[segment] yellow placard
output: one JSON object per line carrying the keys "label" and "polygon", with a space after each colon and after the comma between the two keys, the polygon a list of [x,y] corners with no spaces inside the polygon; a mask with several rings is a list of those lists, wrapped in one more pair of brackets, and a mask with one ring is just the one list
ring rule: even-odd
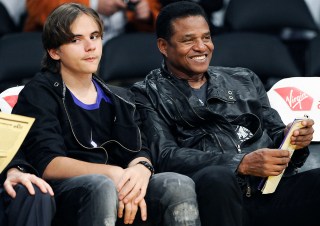
{"label": "yellow placard", "polygon": [[[307,118],[299,118],[294,120],[288,132],[279,149],[286,150],[288,150],[290,153],[290,158],[294,152],[295,148],[296,149],[295,145],[293,145],[290,143],[292,134],[295,130],[303,127],[301,123],[301,121]],[[276,189],[283,175],[284,171],[282,173],[276,176],[269,176],[266,181],[262,189],[261,188],[262,194],[268,194],[273,193]]]}
{"label": "yellow placard", "polygon": [[13,114],[9,114],[0,112],[0,174],[10,162],[13,158],[19,149],[22,143],[30,129],[35,120],[34,118],[27,117]]}

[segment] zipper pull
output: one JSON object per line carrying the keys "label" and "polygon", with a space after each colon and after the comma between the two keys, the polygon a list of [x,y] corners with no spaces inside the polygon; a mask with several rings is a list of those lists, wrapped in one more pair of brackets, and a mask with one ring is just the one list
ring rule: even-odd
{"label": "zipper pull", "polygon": [[237,145],[236,145],[238,153],[241,153],[241,148],[239,144]]}
{"label": "zipper pull", "polygon": [[247,186],[246,193],[246,197],[251,197],[251,188],[248,184]]}

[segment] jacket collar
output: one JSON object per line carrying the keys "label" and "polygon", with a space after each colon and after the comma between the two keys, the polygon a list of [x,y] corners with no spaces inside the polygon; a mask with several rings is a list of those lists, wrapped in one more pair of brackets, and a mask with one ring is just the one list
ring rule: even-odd
{"label": "jacket collar", "polygon": [[[49,81],[50,86],[52,86],[54,90],[59,97],[64,98],[65,96],[66,90],[66,86],[62,79],[62,77],[60,73],[53,73],[49,71],[45,71],[41,73],[40,72],[39,78],[40,76],[40,80],[44,79]],[[128,92],[126,90],[119,87],[115,88],[112,86],[106,85],[106,84],[101,78],[94,74],[93,79],[99,83],[105,91],[111,95],[116,97],[129,104],[135,108],[134,101],[133,103],[132,97],[128,96]]]}
{"label": "jacket collar", "polygon": [[[216,72],[214,67],[209,67],[207,73],[206,71],[208,87],[207,90],[207,101],[210,99],[219,99],[223,101],[230,102],[234,102],[236,101],[235,96],[235,92],[234,88],[226,79],[226,75],[219,73]],[[164,61],[163,61],[161,66],[162,76],[168,79],[169,80],[189,98],[192,96],[190,87],[186,80],[176,78],[176,77],[169,72],[166,66]]]}

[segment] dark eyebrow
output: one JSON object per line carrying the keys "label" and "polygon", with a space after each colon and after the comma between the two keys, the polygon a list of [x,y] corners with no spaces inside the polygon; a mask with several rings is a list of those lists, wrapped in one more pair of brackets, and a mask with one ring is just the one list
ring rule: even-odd
{"label": "dark eyebrow", "polygon": [[83,35],[78,34],[74,34],[73,37],[74,38],[78,37],[82,37]]}
{"label": "dark eyebrow", "polygon": [[[188,34],[184,35],[184,38],[194,37],[196,35],[192,34]],[[207,32],[202,35],[210,35],[210,31]]]}
{"label": "dark eyebrow", "polygon": [[[74,34],[73,37],[74,38],[78,37],[82,37],[84,35],[80,34]],[[100,32],[99,31],[95,31],[93,32],[89,35],[100,34]]]}
{"label": "dark eyebrow", "polygon": [[195,36],[194,34],[188,34],[184,35],[185,38],[187,38]]}
{"label": "dark eyebrow", "polygon": [[91,33],[91,35],[100,34],[102,33],[98,31],[95,31]]}

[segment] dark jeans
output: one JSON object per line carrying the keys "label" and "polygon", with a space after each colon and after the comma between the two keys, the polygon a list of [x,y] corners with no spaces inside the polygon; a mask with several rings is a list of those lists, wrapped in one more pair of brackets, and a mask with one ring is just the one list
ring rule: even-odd
{"label": "dark jeans", "polygon": [[245,197],[244,200],[244,205],[246,213],[246,222],[245,226],[279,226],[319,226],[320,224],[319,212],[320,198],[320,169],[315,169],[303,172],[290,177],[286,177],[282,178],[276,190],[273,194],[262,195],[261,193],[256,194],[249,198]]}
{"label": "dark jeans", "polygon": [[242,218],[242,194],[235,176],[228,168],[217,166],[208,166],[194,173],[191,177],[195,181],[200,217],[202,226],[241,226]]}
{"label": "dark jeans", "polygon": [[[65,225],[72,226],[107,226],[122,225],[122,219],[117,219],[118,197],[114,183],[107,176],[94,174],[92,175],[86,175],[64,180],[56,181],[52,184],[54,190],[57,207],[57,213],[54,225],[61,226]],[[148,218],[147,222],[141,223],[140,211],[136,216],[135,225],[170,226],[195,226],[200,225],[200,222],[196,197],[194,183],[189,177],[174,173],[163,173],[159,174],[155,174],[150,180],[145,199],[147,204],[147,208]]]}
{"label": "dark jeans", "polygon": [[1,203],[0,204],[0,220],[1,226],[50,226],[55,212],[55,206],[54,199],[49,194],[45,194],[40,191],[38,187],[34,186],[36,193],[35,195],[30,195],[27,189],[22,185],[15,186],[16,196],[14,199],[10,198],[2,189],[0,196]]}

